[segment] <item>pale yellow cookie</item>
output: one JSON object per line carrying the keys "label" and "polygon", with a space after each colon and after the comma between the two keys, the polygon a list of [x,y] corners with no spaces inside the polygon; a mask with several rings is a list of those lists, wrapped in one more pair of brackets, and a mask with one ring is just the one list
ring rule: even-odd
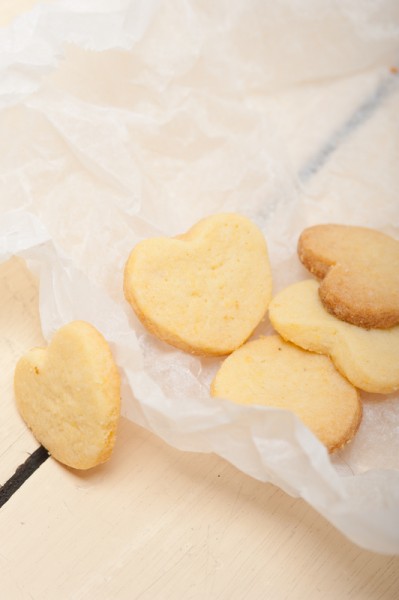
{"label": "pale yellow cookie", "polygon": [[15,369],[14,383],[16,402],[21,415],[37,439],[55,459],[68,466],[78,469],[87,469],[104,462],[110,457],[114,445],[117,426],[120,413],[120,377],[109,347],[103,336],[91,325],[82,321],[73,321],[58,330],[47,348],[34,348],[19,360]]}
{"label": "pale yellow cookie", "polygon": [[317,281],[307,280],[289,286],[275,296],[270,304],[269,314],[272,324],[282,337],[308,350],[329,355],[337,368],[353,385],[365,391],[379,393],[388,393],[399,389],[399,326],[388,329],[375,329],[369,330],[343,322],[326,311],[319,298]]}
{"label": "pale yellow cookie", "polygon": [[312,226],[302,232],[298,242],[298,254],[301,261],[311,273],[322,279],[319,290],[321,301],[327,310],[340,319],[364,328],[390,328],[399,324],[399,241],[378,231],[369,228],[331,224]]}
{"label": "pale yellow cookie", "polygon": [[211,391],[213,396],[233,401],[239,404],[253,404],[289,410],[297,415],[331,452],[335,451],[351,440],[357,431],[361,419],[362,411],[357,391],[348,381],[339,374],[328,357],[305,351],[292,344],[285,342],[277,334],[249,342],[230,355],[223,363],[212,384]]}
{"label": "pale yellow cookie", "polygon": [[174,238],[154,238],[140,242],[133,250],[126,264],[124,276],[124,295],[144,325],[155,335],[166,342],[191,353],[206,355],[223,355],[228,354],[245,342],[265,315],[271,296],[272,278],[265,239],[256,225],[241,215],[229,213],[211,216],[200,221],[185,234]]}

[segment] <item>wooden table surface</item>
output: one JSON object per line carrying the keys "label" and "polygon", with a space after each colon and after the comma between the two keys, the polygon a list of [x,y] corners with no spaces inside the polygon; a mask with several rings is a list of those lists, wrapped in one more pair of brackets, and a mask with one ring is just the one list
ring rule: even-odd
{"label": "wooden table surface", "polygon": [[[16,412],[12,388],[13,371],[17,360],[30,347],[43,344],[38,309],[38,283],[20,258],[15,257],[0,265],[0,487],[0,598],[6,600],[259,600],[267,598],[275,600],[393,600],[399,597],[399,557],[384,556],[360,549],[349,541],[303,501],[289,497],[276,487],[253,480],[216,456],[180,452],[129,421],[122,419],[114,455],[107,464],[85,473],[75,472],[36,452],[38,445]],[[379,132],[378,115],[351,141],[340,150],[331,168],[312,181],[311,192],[316,196],[341,187],[340,167],[364,142],[363,136]],[[290,149],[293,164],[301,164],[305,146],[314,147],[315,137],[325,135],[321,116],[318,129],[301,138],[301,148],[295,141],[299,125],[313,108],[306,99],[298,105],[297,122],[285,122],[285,135],[293,140]],[[366,76],[352,88],[346,81],[333,93],[340,99],[344,88],[349,103],[358,104],[357,96],[374,84]],[[20,10],[28,10],[34,0],[3,2],[0,20],[3,26]],[[285,103],[296,103],[298,99],[283,98],[274,108],[277,118]],[[393,115],[397,107],[397,100],[388,111]]]}

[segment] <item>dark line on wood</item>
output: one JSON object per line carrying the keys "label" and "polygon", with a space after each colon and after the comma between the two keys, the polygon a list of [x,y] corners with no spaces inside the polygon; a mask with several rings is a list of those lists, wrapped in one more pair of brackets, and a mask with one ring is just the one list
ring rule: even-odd
{"label": "dark line on wood", "polygon": [[330,157],[353,132],[370,118],[384,101],[397,87],[399,80],[398,74],[391,74],[384,78],[374,90],[357,108],[350,116],[332,135],[314,156],[307,161],[299,171],[298,175],[300,182],[305,183],[310,179],[323,167]]}
{"label": "dark line on wood", "polygon": [[49,453],[44,447],[40,446],[27,458],[25,462],[18,467],[15,472],[0,488],[0,507],[2,507],[23,484],[41,465],[49,457]]}

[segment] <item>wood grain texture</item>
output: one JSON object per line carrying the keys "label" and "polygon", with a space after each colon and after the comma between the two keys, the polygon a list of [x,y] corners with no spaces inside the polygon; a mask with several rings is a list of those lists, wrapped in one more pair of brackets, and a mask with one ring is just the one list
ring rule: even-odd
{"label": "wood grain texture", "polygon": [[14,258],[0,265],[0,355],[1,359],[0,380],[0,486],[13,474],[15,470],[38,446],[36,441],[26,427],[19,415],[14,401],[13,386],[13,376],[16,363],[20,356],[33,346],[43,345],[44,341],[41,333],[38,309],[38,284],[21,259]]}
{"label": "wood grain texture", "polygon": [[389,558],[362,551],[347,541],[302,501],[292,499],[273,486],[260,483],[240,473],[217,457],[179,452],[133,424],[123,420],[115,454],[109,463],[83,475],[64,468],[51,459],[46,462],[0,512],[1,565],[9,570],[9,579],[3,591],[8,598],[61,599],[133,599],[148,600],[168,598],[215,599],[269,598],[382,599],[393,600],[399,591],[399,558]]}

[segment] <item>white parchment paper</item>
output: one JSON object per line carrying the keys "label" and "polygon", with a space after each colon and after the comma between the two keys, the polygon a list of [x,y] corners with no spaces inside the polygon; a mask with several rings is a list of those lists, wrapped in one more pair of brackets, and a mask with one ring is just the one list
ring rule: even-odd
{"label": "white parchment paper", "polygon": [[[332,221],[375,226],[399,239],[397,84],[395,63],[399,58],[399,5],[394,0],[362,3],[284,0],[280,2],[187,0],[101,0],[97,2],[67,0],[40,5],[0,31],[0,260],[19,254],[40,280],[40,313],[44,336],[48,339],[61,324],[78,318],[94,324],[109,341],[123,377],[123,414],[182,450],[217,453],[251,476],[274,483],[293,496],[301,496],[355,543],[378,552],[399,553],[399,398],[364,395],[364,420],[355,442],[331,459],[321,444],[290,412],[241,406],[209,397],[209,384],[221,360],[195,358],[157,341],[143,329],[122,296],[122,271],[129,252],[139,240],[155,235],[173,235],[183,232],[201,217],[220,211],[238,211],[252,218],[264,232],[271,256],[275,291],[306,275],[296,257],[296,240],[302,228],[312,223]],[[266,319],[255,335],[271,330]]]}

